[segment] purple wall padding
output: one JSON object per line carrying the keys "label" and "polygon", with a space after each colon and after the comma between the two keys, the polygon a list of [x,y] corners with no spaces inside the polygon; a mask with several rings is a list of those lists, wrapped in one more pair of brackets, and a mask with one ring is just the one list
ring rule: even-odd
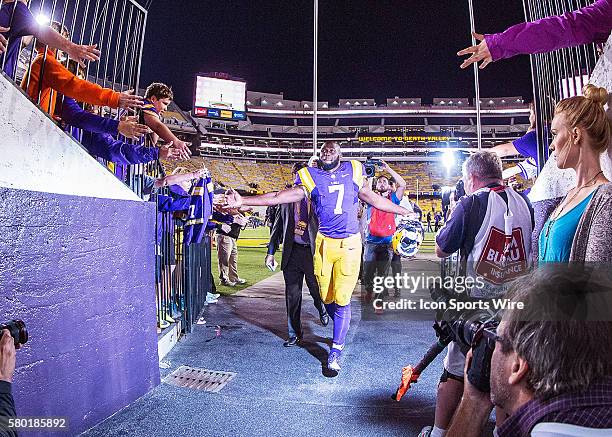
{"label": "purple wall padding", "polygon": [[17,354],[17,367],[13,387],[18,416],[69,416],[71,435],[84,431],[130,403],[157,385],[160,381],[155,321],[154,250],[155,209],[153,203],[71,196],[0,188],[0,321],[15,318],[23,318],[29,330],[30,340]]}

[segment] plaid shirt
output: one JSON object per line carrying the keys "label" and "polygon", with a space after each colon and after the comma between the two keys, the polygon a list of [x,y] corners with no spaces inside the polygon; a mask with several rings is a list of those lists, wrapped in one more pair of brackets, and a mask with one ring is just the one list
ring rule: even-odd
{"label": "plaid shirt", "polygon": [[534,399],[528,402],[521,407],[502,424],[498,431],[499,437],[507,437],[529,436],[532,429],[537,423],[551,422],[562,423],[591,428],[612,428],[612,378],[608,378],[593,384],[586,391],[562,394],[546,400]]}

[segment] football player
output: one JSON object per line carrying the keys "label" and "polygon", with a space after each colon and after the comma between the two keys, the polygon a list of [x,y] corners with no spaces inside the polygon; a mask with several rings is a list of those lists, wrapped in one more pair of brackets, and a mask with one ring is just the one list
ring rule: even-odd
{"label": "football player", "polygon": [[243,198],[233,190],[227,197],[227,207],[254,206],[267,206],[301,201],[305,196],[310,199],[319,220],[319,230],[315,243],[314,268],[322,299],[334,323],[333,332],[333,343],[328,357],[327,368],[335,372],[340,370],[340,359],[351,319],[350,299],[357,282],[360,267],[362,246],[359,223],[357,215],[359,199],[382,211],[403,215],[410,214],[408,210],[373,192],[365,183],[363,164],[355,160],[341,162],[342,155],[340,146],[337,142],[327,141],[321,148],[317,168],[305,167],[298,172],[296,186],[276,193]]}

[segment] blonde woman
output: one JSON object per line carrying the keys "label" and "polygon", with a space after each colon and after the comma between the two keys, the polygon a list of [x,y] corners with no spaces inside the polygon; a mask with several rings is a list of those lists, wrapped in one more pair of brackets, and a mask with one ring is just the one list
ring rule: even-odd
{"label": "blonde woman", "polygon": [[561,201],[547,219],[539,236],[539,254],[538,258],[540,262],[612,262],[612,184],[604,175],[600,162],[600,155],[609,148],[612,137],[612,124],[605,114],[604,106],[608,99],[607,90],[588,84],[583,91],[585,95],[564,99],[557,104],[551,129],[554,139],[550,147],[551,152],[555,155],[557,166],[561,169],[573,168],[576,173],[576,184]]}

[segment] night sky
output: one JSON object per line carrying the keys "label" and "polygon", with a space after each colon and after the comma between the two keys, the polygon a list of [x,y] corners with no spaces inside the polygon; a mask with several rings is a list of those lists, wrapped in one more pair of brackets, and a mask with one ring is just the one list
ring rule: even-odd
{"label": "night sky", "polygon": [[[470,44],[468,2],[456,0],[431,1],[427,0],[319,0],[319,100],[328,100],[334,106],[339,98],[375,98],[380,105],[388,97],[423,97],[425,104],[434,97],[474,97],[472,69],[459,70],[460,60],[455,53]],[[312,36],[313,2],[301,0],[228,0],[224,1],[190,0],[170,1],[154,0],[150,9],[144,49],[141,84],[162,80],[173,87],[177,103],[185,110],[191,109],[195,73],[200,72],[222,71],[246,79],[248,90],[274,93],[283,92],[286,99],[309,101],[312,97]],[[481,72],[481,96],[486,97],[521,95],[530,101],[531,87],[529,57],[523,56],[491,64]],[[521,0],[474,0],[476,28],[480,33],[495,33],[524,20]]]}

